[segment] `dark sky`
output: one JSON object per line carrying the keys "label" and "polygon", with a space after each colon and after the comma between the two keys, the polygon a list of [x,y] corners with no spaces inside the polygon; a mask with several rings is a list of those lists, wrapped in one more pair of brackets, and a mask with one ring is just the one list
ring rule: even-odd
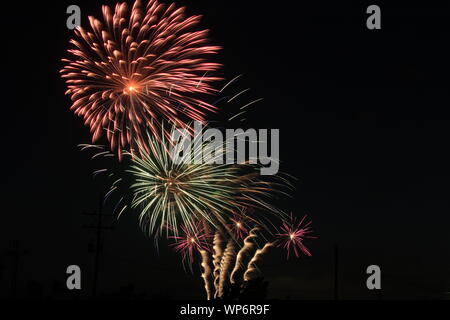
{"label": "dark sky", "polygon": [[[218,60],[226,66],[223,71],[228,78],[244,73],[243,86],[251,87],[250,97],[265,99],[249,121],[256,128],[280,128],[282,170],[299,178],[293,198],[282,205],[300,215],[309,213],[320,239],[308,242],[314,257],[286,260],[283,252],[273,251],[261,267],[270,283],[269,296],[275,298],[333,299],[333,247],[339,246],[340,294],[341,299],[379,298],[365,288],[365,268],[372,263],[382,267],[382,298],[442,298],[450,290],[449,177],[448,109],[450,95],[448,33],[449,5],[443,1],[399,2],[382,5],[382,30],[370,31],[365,27],[367,3],[352,1],[313,1],[304,2],[280,1],[191,0],[176,2],[187,6],[190,14],[203,14],[202,26],[211,29],[211,40],[224,47]],[[58,73],[72,33],[66,28],[66,7],[75,3],[81,7],[85,26],[87,15],[100,16],[100,4],[114,4],[114,1],[37,1],[31,4],[16,1],[2,11],[3,65],[2,71],[4,83],[2,103],[4,195],[0,233],[0,297],[9,297],[14,268],[8,252],[17,240],[21,251],[16,295],[21,298],[43,295],[57,298],[90,297],[94,255],[88,249],[96,234],[83,228],[96,220],[81,213],[97,211],[99,194],[107,188],[102,179],[92,179],[92,171],[98,168],[88,155],[79,151],[78,144],[89,143],[89,131],[69,109],[70,99],[64,96],[65,87]],[[132,284],[136,293],[147,297],[202,298],[202,284],[198,274],[185,274],[178,255],[162,245],[158,254],[151,240],[141,232],[135,215],[129,213],[117,221],[106,216],[105,223],[115,228],[104,232],[103,251],[100,261],[99,293],[113,294]],[[56,288],[65,284],[67,265],[78,264],[83,270],[83,290],[74,294]],[[110,214],[114,207],[107,203],[103,211]]]}

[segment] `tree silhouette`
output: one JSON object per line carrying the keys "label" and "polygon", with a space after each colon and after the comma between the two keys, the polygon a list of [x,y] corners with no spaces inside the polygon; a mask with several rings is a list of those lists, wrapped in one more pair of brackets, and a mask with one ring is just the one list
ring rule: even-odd
{"label": "tree silhouette", "polygon": [[238,282],[231,284],[225,288],[224,293],[219,299],[227,301],[236,300],[265,300],[267,297],[268,281],[265,281],[263,277],[260,277],[247,281]]}

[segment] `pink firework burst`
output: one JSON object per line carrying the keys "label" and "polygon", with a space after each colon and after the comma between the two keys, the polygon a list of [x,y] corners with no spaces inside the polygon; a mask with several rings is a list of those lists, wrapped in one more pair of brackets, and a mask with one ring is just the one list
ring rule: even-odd
{"label": "pink firework burst", "polygon": [[230,222],[229,226],[232,233],[236,238],[241,239],[245,238],[248,233],[248,228],[247,230],[246,223],[248,222],[248,218],[246,215],[246,211],[245,209],[239,213],[233,213],[232,217],[230,218]]}
{"label": "pink firework burst", "polygon": [[303,243],[305,239],[310,238],[318,238],[314,236],[309,235],[314,232],[311,227],[312,221],[307,222],[305,221],[307,217],[306,215],[302,218],[300,222],[297,222],[296,218],[291,215],[289,223],[284,221],[281,227],[281,233],[276,235],[280,238],[280,242],[278,246],[281,246],[287,250],[287,256],[288,260],[292,250],[296,257],[300,257],[301,252],[302,253],[308,256],[312,255],[308,249]]}
{"label": "pink firework burst", "polygon": [[93,142],[97,141],[105,132],[112,151],[116,150],[120,159],[123,150],[131,146],[131,152],[135,148],[146,147],[145,138],[147,129],[153,135],[160,137],[160,130],[163,120],[178,127],[184,127],[193,120],[203,121],[207,112],[215,111],[215,107],[204,101],[203,96],[215,92],[211,84],[220,79],[210,74],[218,70],[220,65],[209,60],[220,48],[209,44],[208,30],[197,29],[201,16],[186,16],[184,7],[179,8],[173,4],[167,6],[155,0],[140,1],[136,0],[130,10],[126,3],[117,4],[114,10],[107,6],[103,6],[103,19],[89,17],[90,27],[78,27],[75,31],[76,38],[70,41],[73,48],[69,50],[71,58],[62,60],[64,64],[61,74],[67,85],[66,94],[70,96],[72,101],[71,109],[77,115],[84,118],[85,124],[90,127]]}
{"label": "pink firework burst", "polygon": [[209,244],[208,239],[210,239],[212,235],[207,234],[202,226],[201,222],[198,222],[193,229],[197,231],[191,231],[187,226],[183,225],[181,227],[181,231],[182,231],[180,236],[172,236],[168,238],[175,239],[176,243],[170,245],[173,246],[175,251],[181,253],[183,258],[183,264],[187,260],[191,265],[194,260],[194,255],[196,251],[200,251],[204,250],[209,251]]}

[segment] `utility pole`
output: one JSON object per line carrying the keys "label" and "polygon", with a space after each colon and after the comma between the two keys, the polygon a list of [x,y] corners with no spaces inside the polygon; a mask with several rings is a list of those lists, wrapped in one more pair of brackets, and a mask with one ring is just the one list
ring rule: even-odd
{"label": "utility pole", "polygon": [[3,279],[4,265],[2,264],[0,264],[0,281],[4,280]]}
{"label": "utility pole", "polygon": [[96,232],[95,250],[94,259],[94,273],[92,294],[94,298],[97,295],[98,281],[100,253],[103,251],[102,238],[102,230],[111,230],[114,228],[110,226],[103,226],[103,217],[110,216],[114,216],[111,214],[103,214],[103,208],[104,198],[102,193],[99,198],[99,205],[98,210],[92,213],[88,213],[84,212],[83,215],[94,217],[97,219],[96,224],[92,225],[84,225],[83,228],[88,229],[95,230]]}
{"label": "utility pole", "polygon": [[7,253],[7,255],[11,257],[12,265],[11,287],[11,298],[15,298],[17,293],[17,288],[19,269],[19,262],[21,256],[27,253],[26,251],[21,251],[20,248],[19,243],[16,239],[11,242],[11,248]]}
{"label": "utility pole", "polygon": [[339,300],[339,279],[338,274],[339,276],[339,271],[338,266],[339,268],[339,264],[338,253],[339,255],[338,247],[339,246],[335,245],[334,250],[334,300]]}

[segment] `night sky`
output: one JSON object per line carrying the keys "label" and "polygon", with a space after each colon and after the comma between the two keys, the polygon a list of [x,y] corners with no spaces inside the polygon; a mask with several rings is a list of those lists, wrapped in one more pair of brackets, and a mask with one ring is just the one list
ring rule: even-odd
{"label": "night sky", "polygon": [[[321,1],[295,2],[291,1],[177,0],[177,4],[188,6],[188,14],[204,14],[201,26],[210,29],[212,42],[224,47],[217,59],[226,66],[221,70],[228,79],[244,73],[240,86],[250,88],[249,99],[266,98],[249,116],[249,126],[256,128],[280,128],[282,170],[298,178],[292,199],[283,201],[282,207],[299,215],[309,214],[319,239],[307,242],[314,257],[286,260],[285,251],[273,250],[260,265],[269,284],[269,297],[277,299],[334,299],[334,247],[339,247],[339,299],[443,299],[450,290],[449,143],[448,109],[449,103],[449,5],[444,1],[399,2],[395,5],[379,3],[382,13],[382,30],[369,31],[366,27],[366,7],[372,3],[349,1]],[[101,4],[114,5],[115,1],[37,1],[32,4],[15,1],[2,10],[3,65],[2,116],[3,183],[2,220],[0,224],[0,297],[72,299],[91,297],[92,290],[95,232],[83,227],[96,224],[95,218],[82,214],[98,210],[99,196],[108,187],[104,179],[92,177],[92,172],[100,167],[76,146],[90,141],[89,129],[69,110],[70,99],[64,95],[65,86],[59,75],[72,32],[66,28],[66,8],[72,4],[80,5],[83,15],[82,26],[87,25],[87,15],[101,16]],[[105,297],[120,296],[172,299],[203,299],[203,285],[198,272],[193,275],[184,272],[179,255],[162,244],[158,253],[151,239],[140,231],[136,214],[129,212],[120,219],[104,216],[104,225],[114,227],[102,233],[103,252],[100,256],[98,294]],[[367,291],[365,270],[371,264],[380,265],[382,272],[382,289],[380,293]],[[70,292],[65,288],[67,265],[79,265],[82,270],[82,291]],[[16,269],[10,253],[19,244],[19,263]],[[112,214],[114,203],[107,202],[103,214]],[[18,279],[15,289],[11,279]]]}

